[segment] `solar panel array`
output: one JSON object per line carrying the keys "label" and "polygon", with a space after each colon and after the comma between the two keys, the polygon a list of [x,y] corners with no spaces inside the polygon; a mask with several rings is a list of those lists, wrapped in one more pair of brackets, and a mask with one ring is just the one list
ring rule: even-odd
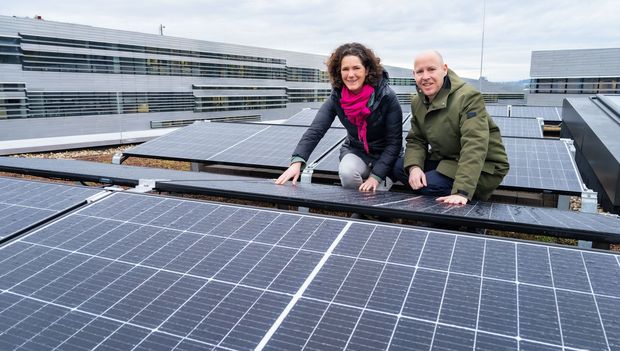
{"label": "solar panel array", "polygon": [[549,234],[594,241],[611,242],[620,242],[620,218],[611,216],[562,210],[554,208],[545,208],[477,201],[473,201],[464,206],[453,206],[436,202],[434,197],[392,191],[368,193],[321,184],[298,184],[294,186],[276,186],[268,180],[241,181],[220,179],[219,181],[182,181],[162,182],[157,184],[158,189],[171,192],[198,193],[284,203],[314,208],[323,208],[332,210],[357,212],[399,218],[406,218],[456,226],[460,225],[526,232],[537,234]]}
{"label": "solar panel array", "polygon": [[620,347],[620,264],[616,255],[463,235],[455,232],[424,231],[406,227],[377,225],[279,212],[143,195],[117,193],[0,249],[0,345],[5,349],[177,349],[258,350],[343,349],[445,349],[508,350],[613,349]]}
{"label": "solar panel array", "polygon": [[582,181],[571,153],[565,141],[554,139],[503,138],[503,142],[507,152],[510,165],[510,171],[503,181],[501,186],[535,189],[540,189],[571,193],[580,193],[584,190]]}
{"label": "solar panel array", "polygon": [[[319,109],[304,109],[283,122],[283,126],[284,125],[310,126],[314,119]],[[336,117],[330,128],[344,128],[340,121],[338,117]],[[411,114],[408,112],[403,112],[403,125],[406,125]]]}
{"label": "solar panel array", "polygon": [[158,157],[162,158],[190,160],[206,160],[250,137],[265,130],[268,126],[257,124],[225,123],[197,122],[189,126],[179,129],[161,137],[154,139],[123,152],[126,156]]}
{"label": "solar panel array", "polygon": [[510,117],[541,118],[546,121],[561,121],[562,109],[561,107],[547,106],[525,106],[511,105]]}
{"label": "solar panel array", "polygon": [[500,130],[502,136],[517,137],[543,138],[543,132],[541,123],[538,119],[528,118],[520,118],[498,117],[492,117],[494,122],[496,123]]}
{"label": "solar panel array", "polygon": [[39,223],[53,216],[84,202],[87,198],[100,192],[100,190],[96,189],[58,184],[53,184],[6,178],[0,178],[0,240],[4,239]]}
{"label": "solar panel array", "polygon": [[[314,119],[319,109],[315,109],[307,108],[302,110],[296,114],[292,116],[282,123],[284,125],[310,126]],[[331,128],[344,128],[339,119],[335,118],[333,124],[332,122]]]}
{"label": "solar panel array", "polygon": [[489,115],[493,116],[508,117],[508,106],[506,105],[489,105],[488,103],[485,107]]}
{"label": "solar panel array", "polygon": [[[233,123],[197,123],[143,144],[124,152],[128,156],[140,156],[213,163],[250,165],[248,166],[287,167],[290,163],[292,150],[306,130],[304,127],[292,126],[249,124]],[[332,148],[344,138],[344,132],[340,129],[330,129],[315,149],[309,161],[311,162]]]}
{"label": "solar panel array", "polygon": [[[580,194],[584,190],[580,176],[572,155],[565,142],[557,139],[543,139],[503,137],[503,143],[506,149],[510,165],[510,171],[499,187],[538,190],[546,190],[559,193]],[[333,152],[321,160],[313,169],[320,172],[338,173],[339,153]]]}
{"label": "solar panel array", "polygon": [[318,184],[299,184],[295,186],[275,186],[272,180],[263,180],[255,178],[200,172],[189,172],[120,165],[104,164],[87,161],[0,157],[0,170],[33,174],[42,174],[79,180],[100,181],[124,185],[137,185],[140,179],[159,179],[155,189],[177,193],[196,193],[272,202],[281,204],[329,209],[339,211],[353,211],[371,214],[407,218],[451,225],[467,225],[486,228],[508,229],[539,234],[551,234],[595,241],[620,242],[620,219],[602,215],[516,205],[473,202],[464,207],[455,207],[436,203],[432,197],[418,196],[410,193],[390,192],[363,193],[334,186]]}
{"label": "solar panel array", "polygon": [[[278,167],[285,168],[290,165],[292,152],[304,133],[307,129],[305,127],[283,126],[272,126],[267,129],[209,158],[208,161],[223,164],[236,164],[248,166],[265,167]],[[330,128],[325,134],[312,153],[308,163],[314,162],[317,158],[326,153],[340,143],[346,135],[345,129]]]}

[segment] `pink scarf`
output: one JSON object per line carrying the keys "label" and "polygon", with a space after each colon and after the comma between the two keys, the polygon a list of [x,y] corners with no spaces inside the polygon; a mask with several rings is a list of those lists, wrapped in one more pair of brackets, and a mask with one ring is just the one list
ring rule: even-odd
{"label": "pink scarf", "polygon": [[367,123],[366,119],[370,114],[370,110],[367,106],[369,100],[374,91],[374,90],[371,86],[366,84],[362,88],[361,92],[358,94],[353,94],[345,85],[342,90],[342,96],[340,102],[345,114],[349,121],[357,127],[359,140],[363,142],[365,152],[369,154],[369,148],[366,135],[367,135]]}

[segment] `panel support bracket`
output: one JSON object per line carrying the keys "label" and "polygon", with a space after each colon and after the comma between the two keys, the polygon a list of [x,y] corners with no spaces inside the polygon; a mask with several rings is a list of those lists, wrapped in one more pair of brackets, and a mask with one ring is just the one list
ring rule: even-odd
{"label": "panel support bracket", "polygon": [[[312,181],[313,169],[310,167],[306,167],[302,172],[300,178],[300,183],[306,184],[310,184]],[[309,208],[307,207],[300,207],[302,206],[298,207],[298,212],[307,213],[309,213]]]}
{"label": "panel support bracket", "polygon": [[112,158],[112,162],[110,163],[119,165],[123,163],[127,158],[128,157],[123,154],[124,153],[118,152],[114,154]]}
{"label": "panel support bracket", "polygon": [[[581,206],[580,211],[587,213],[597,213],[597,192],[587,189],[582,192],[581,199]],[[591,247],[600,248],[609,248],[609,245],[599,243],[595,243],[588,241],[578,240],[578,247],[585,248],[593,248]]]}
{"label": "panel support bracket", "polygon": [[163,179],[139,179],[139,181],[138,185],[133,188],[127,190],[128,192],[141,193],[146,193],[151,191],[156,188],[156,182],[159,181],[167,181]]}

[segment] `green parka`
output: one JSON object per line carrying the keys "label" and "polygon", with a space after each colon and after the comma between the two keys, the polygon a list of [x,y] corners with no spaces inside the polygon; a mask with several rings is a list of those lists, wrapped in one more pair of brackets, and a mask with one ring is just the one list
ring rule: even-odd
{"label": "green parka", "polygon": [[421,91],[412,97],[412,109],[411,128],[406,138],[406,147],[404,165],[406,170],[415,165],[424,170],[425,159],[440,161],[436,171],[455,180],[451,194],[461,194],[471,200],[473,196],[485,200],[489,198],[493,190],[497,188],[508,171],[509,167],[507,155],[503,146],[499,129],[486,111],[482,95],[456,75],[451,69],[448,73],[441,89],[430,104]]}

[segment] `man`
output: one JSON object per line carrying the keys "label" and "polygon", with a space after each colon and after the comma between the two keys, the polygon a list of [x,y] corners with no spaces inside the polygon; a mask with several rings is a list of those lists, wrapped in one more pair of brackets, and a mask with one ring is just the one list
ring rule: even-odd
{"label": "man", "polygon": [[[482,95],[461,79],[445,64],[441,55],[435,51],[426,51],[416,57],[414,63],[414,75],[419,93],[412,98],[412,109],[411,128],[408,133],[404,159],[399,178],[404,184],[408,184],[415,192],[427,195],[438,196],[437,201],[452,204],[465,204],[474,197],[487,201],[509,170],[508,160],[501,138],[499,129],[486,111]],[[400,167],[399,161],[395,167]]]}

